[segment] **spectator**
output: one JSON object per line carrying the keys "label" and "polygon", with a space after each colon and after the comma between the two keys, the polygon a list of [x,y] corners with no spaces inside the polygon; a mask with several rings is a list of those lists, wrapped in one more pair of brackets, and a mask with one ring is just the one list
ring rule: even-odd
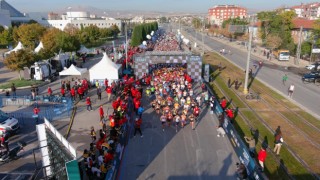
{"label": "spectator", "polygon": [[11,88],[12,96],[15,97],[16,97],[16,88],[14,83],[12,83]]}
{"label": "spectator", "polygon": [[86,99],[87,111],[92,111],[92,108],[91,101],[90,97],[87,97]]}
{"label": "spectator", "polygon": [[142,112],[143,114],[144,110],[143,106],[140,106],[137,111],[139,118],[143,117],[142,116]]}
{"label": "spectator", "polygon": [[33,110],[34,115],[32,116],[35,118],[36,122],[37,124],[39,119],[39,114],[40,110],[36,105]]}
{"label": "spectator", "polygon": [[101,90],[100,86],[98,87],[97,88],[97,95],[99,100],[101,100]]}
{"label": "spectator", "polygon": [[223,138],[226,133],[225,132],[225,131],[222,126],[218,126],[217,129],[217,133],[218,131],[217,137],[220,137],[222,135]]}
{"label": "spectator", "polygon": [[102,105],[99,107],[99,109],[100,121],[104,119],[104,111]]}
{"label": "spectator", "polygon": [[255,153],[255,147],[256,143],[254,138],[252,137],[250,137],[244,136],[245,141],[249,144],[249,151],[251,156],[253,157]]}
{"label": "spectator", "polygon": [[225,110],[227,106],[227,102],[225,98],[226,97],[223,97],[220,103],[221,106],[223,110]]}
{"label": "spectator", "polygon": [[288,95],[291,99],[295,88],[294,85],[295,84],[291,84],[289,87],[288,91]]}
{"label": "spectator", "polygon": [[48,96],[51,97],[52,95],[52,90],[50,86],[49,86],[47,90]]}
{"label": "spectator", "polygon": [[63,97],[65,97],[65,89],[61,87],[61,91],[60,89],[61,95]]}
{"label": "spectator", "polygon": [[140,118],[136,118],[135,121],[135,126],[134,137],[135,137],[137,130],[140,134],[141,138],[143,137],[141,130],[142,119]]}
{"label": "spectator", "polygon": [[76,93],[76,91],[74,87],[72,87],[70,91],[71,97],[73,101],[75,101]]}
{"label": "spectator", "polygon": [[96,133],[94,128],[92,125],[91,129],[90,134],[92,141],[93,144],[96,140]]}
{"label": "spectator", "polygon": [[283,142],[284,142],[283,140],[281,131],[279,130],[280,131],[276,134],[275,139],[275,146],[273,151],[277,154],[275,155],[279,155],[281,148]]}
{"label": "spectator", "polygon": [[264,169],[264,162],[267,156],[267,153],[265,149],[263,148],[261,148],[258,154],[258,160],[261,167],[261,170],[263,173]]}

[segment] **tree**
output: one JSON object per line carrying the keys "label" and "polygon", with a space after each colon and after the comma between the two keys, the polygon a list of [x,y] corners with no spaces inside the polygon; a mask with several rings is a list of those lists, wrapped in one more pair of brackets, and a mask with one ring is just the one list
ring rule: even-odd
{"label": "tree", "polygon": [[100,31],[101,38],[105,38],[113,36],[113,33],[111,29],[109,28],[101,28]]}
{"label": "tree", "polygon": [[273,50],[277,49],[281,46],[282,40],[279,36],[275,35],[269,34],[266,39],[266,43],[268,47],[269,47]]}
{"label": "tree", "polygon": [[112,25],[110,28],[115,38],[116,36],[117,38],[117,36],[120,32],[120,31],[117,25]]}
{"label": "tree", "polygon": [[136,46],[140,45],[143,39],[142,34],[142,25],[136,25],[134,28],[131,39],[131,44],[132,46]]}
{"label": "tree", "polygon": [[164,16],[160,18],[160,23],[167,23],[168,22],[166,16],[165,18]]}
{"label": "tree", "polygon": [[44,48],[43,50],[40,50],[39,55],[42,59],[47,59],[53,56],[60,51],[60,49],[59,45],[55,39],[55,38],[59,36],[60,32],[61,33],[63,32],[56,28],[51,28],[47,30],[42,37],[41,40],[43,44]]}
{"label": "tree", "polygon": [[315,21],[313,26],[313,30],[312,34],[313,38],[312,38],[315,42],[313,43],[317,46],[319,46],[320,44],[320,19],[319,19]]}
{"label": "tree", "polygon": [[58,46],[62,50],[65,52],[69,52],[76,51],[80,49],[80,43],[76,36],[72,36],[67,34],[68,33],[62,32],[58,34],[55,39]]}
{"label": "tree", "polygon": [[40,38],[44,33],[46,29],[46,28],[39,24],[35,23],[31,24],[24,24],[20,26],[15,30],[14,31],[14,35],[13,37],[15,42],[21,41],[24,46],[28,48],[33,49],[35,48],[35,44],[39,42],[40,40]]}
{"label": "tree", "polygon": [[36,20],[32,19],[27,23],[29,24],[33,24],[38,23]]}
{"label": "tree", "polygon": [[193,27],[197,29],[201,27],[201,22],[200,18],[194,18],[193,17],[192,22]]}
{"label": "tree", "polygon": [[304,56],[312,54],[311,53],[312,43],[308,42],[309,41],[304,41],[301,45],[301,55]]}
{"label": "tree", "polygon": [[28,67],[32,65],[36,61],[35,56],[35,55],[32,51],[23,49],[16,52],[11,52],[9,56],[4,60],[4,64],[7,65],[5,66],[11,70],[16,71],[20,74],[19,75],[20,80],[21,80],[21,76],[20,71],[23,70],[24,67]]}
{"label": "tree", "polygon": [[10,42],[10,34],[9,30],[5,30],[1,32],[0,35],[0,44],[5,45],[9,44]]}
{"label": "tree", "polygon": [[2,33],[5,29],[1,24],[0,27],[0,33]]}

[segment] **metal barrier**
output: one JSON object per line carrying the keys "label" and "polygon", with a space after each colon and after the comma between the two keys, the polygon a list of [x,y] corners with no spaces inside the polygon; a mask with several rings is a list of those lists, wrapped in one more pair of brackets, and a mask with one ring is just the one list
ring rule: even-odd
{"label": "metal barrier", "polygon": [[[38,96],[34,99],[31,98],[31,96],[15,96],[17,97],[9,96],[0,96],[0,105],[1,107],[6,106],[18,106],[35,107],[35,106],[39,107],[40,111],[38,115],[38,119],[42,119],[45,117],[50,121],[69,117],[73,106],[73,102],[71,98],[70,97],[46,96]],[[19,120],[19,123],[24,124],[26,120],[35,119],[33,111],[33,109],[30,110],[21,112],[17,111],[11,112],[7,112],[9,116],[13,117]]]}

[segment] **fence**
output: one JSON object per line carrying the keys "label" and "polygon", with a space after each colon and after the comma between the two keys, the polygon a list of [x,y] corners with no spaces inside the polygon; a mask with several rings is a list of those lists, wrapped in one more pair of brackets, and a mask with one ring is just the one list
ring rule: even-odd
{"label": "fence", "polygon": [[[43,119],[45,117],[50,121],[64,118],[69,117],[73,106],[73,102],[72,102],[71,98],[67,97],[50,96],[36,96],[34,99],[30,96],[14,96],[16,97],[10,96],[0,96],[0,105],[1,107],[6,106],[21,106],[32,107],[32,108],[36,106],[39,107],[40,111],[38,115],[38,119]],[[23,111],[20,110],[12,112],[7,112],[8,115],[15,118],[19,120],[19,124],[20,123],[24,124],[26,120],[35,119],[34,114],[32,109],[27,110]]]}

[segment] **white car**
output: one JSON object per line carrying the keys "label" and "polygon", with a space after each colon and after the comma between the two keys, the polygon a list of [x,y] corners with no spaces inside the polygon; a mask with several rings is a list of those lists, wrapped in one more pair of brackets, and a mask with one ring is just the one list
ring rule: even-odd
{"label": "white car", "polygon": [[[309,70],[313,70],[315,68],[315,64],[316,63],[305,66],[305,68]],[[320,70],[320,63],[319,66],[318,65],[317,70]]]}
{"label": "white car", "polygon": [[7,114],[0,110],[0,135],[4,134],[8,134],[15,133],[20,128],[19,121],[16,119],[8,116]]}

